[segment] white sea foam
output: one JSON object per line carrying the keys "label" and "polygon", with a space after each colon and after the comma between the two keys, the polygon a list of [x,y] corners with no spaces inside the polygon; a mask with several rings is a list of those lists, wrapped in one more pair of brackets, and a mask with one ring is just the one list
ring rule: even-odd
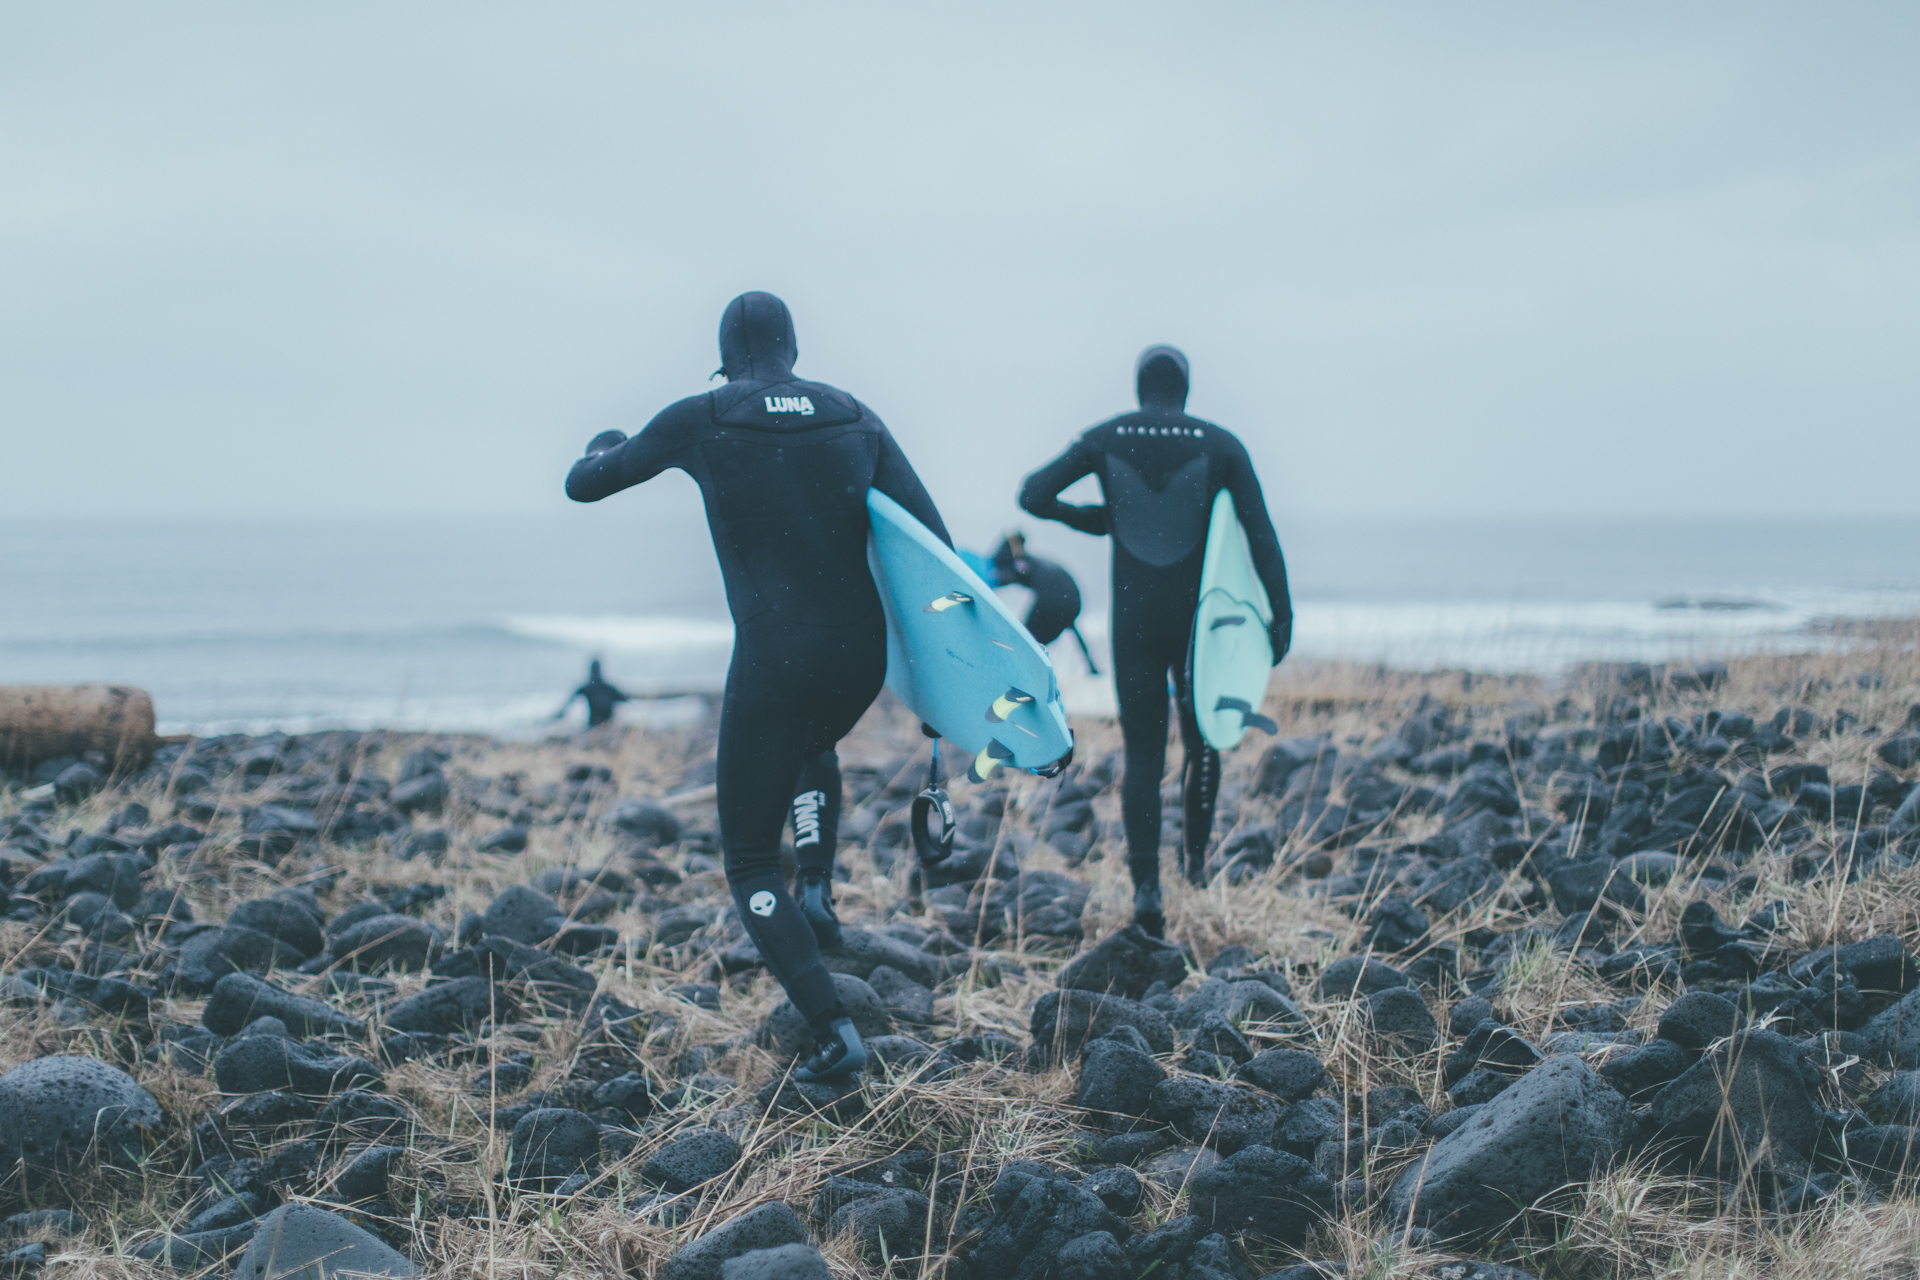
{"label": "white sea foam", "polygon": [[618,615],[541,615],[504,618],[502,626],[512,634],[598,652],[645,654],[692,650],[731,649],[734,629],[731,621],[695,618]]}
{"label": "white sea foam", "polygon": [[[277,705],[256,705],[240,713],[191,718],[161,721],[156,728],[161,734],[257,734],[273,731],[299,734],[339,729],[486,733],[515,741],[574,734],[585,728],[585,710],[575,704],[561,720],[552,719],[557,699],[544,693],[514,696],[469,695],[426,698],[345,697],[341,698],[291,696]],[[706,696],[689,695],[662,699],[636,700],[618,709],[620,723],[655,728],[679,727],[699,721],[709,710]]]}

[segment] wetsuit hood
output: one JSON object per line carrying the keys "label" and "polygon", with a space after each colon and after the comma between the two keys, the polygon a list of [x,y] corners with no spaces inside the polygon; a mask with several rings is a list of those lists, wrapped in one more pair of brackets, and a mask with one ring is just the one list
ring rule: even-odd
{"label": "wetsuit hood", "polygon": [[1164,409],[1178,412],[1184,410],[1189,388],[1189,367],[1185,355],[1176,348],[1165,345],[1156,345],[1144,350],[1136,364],[1136,381],[1138,397],[1142,409]]}
{"label": "wetsuit hood", "polygon": [[782,299],[765,292],[749,292],[732,299],[723,314],[719,336],[723,372],[729,380],[780,381],[792,378],[792,366],[797,357],[797,341],[791,316]]}

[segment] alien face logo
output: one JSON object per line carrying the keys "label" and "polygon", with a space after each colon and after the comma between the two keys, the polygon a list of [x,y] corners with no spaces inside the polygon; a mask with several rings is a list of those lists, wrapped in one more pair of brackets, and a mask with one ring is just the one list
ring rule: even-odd
{"label": "alien face logo", "polygon": [[771,891],[761,890],[752,894],[749,900],[749,909],[755,914],[762,917],[770,917],[775,910],[777,899]]}

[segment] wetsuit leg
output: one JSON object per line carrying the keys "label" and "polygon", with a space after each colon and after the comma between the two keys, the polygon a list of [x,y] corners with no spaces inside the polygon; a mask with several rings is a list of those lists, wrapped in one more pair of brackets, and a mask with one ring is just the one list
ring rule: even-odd
{"label": "wetsuit leg", "polygon": [[1125,765],[1122,786],[1122,813],[1128,848],[1128,866],[1136,887],[1158,883],[1161,815],[1160,785],[1165,766],[1169,709],[1167,686],[1168,669],[1165,661],[1146,644],[1116,642],[1114,660],[1121,726],[1125,745]]}
{"label": "wetsuit leg", "polygon": [[837,844],[837,830],[842,808],[842,781],[837,753],[831,748],[807,761],[801,771],[791,811],[797,865],[800,870],[818,869],[831,876]]}
{"label": "wetsuit leg", "polygon": [[1201,737],[1186,672],[1183,666],[1175,669],[1180,731],[1184,752],[1183,775],[1183,834],[1184,870],[1190,882],[1197,885],[1204,882],[1205,855],[1210,838],[1221,774],[1219,753]]}
{"label": "wetsuit leg", "polygon": [[780,838],[802,769],[846,734],[878,693],[885,674],[885,632],[748,624],[739,628],[722,709],[716,783],[727,874],[742,920],[767,964],[803,1016],[820,1032],[835,1016],[843,1016],[830,975],[822,963],[814,931],[789,892],[780,868]]}

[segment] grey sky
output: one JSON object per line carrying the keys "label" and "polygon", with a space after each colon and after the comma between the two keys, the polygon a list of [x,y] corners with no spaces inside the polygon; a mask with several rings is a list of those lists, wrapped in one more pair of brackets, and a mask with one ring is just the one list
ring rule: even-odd
{"label": "grey sky", "polygon": [[1129,406],[1132,356],[1154,340],[1183,345],[1195,368],[1193,411],[1236,429],[1252,448],[1277,510],[1394,515],[1920,513],[1920,142],[1919,9],[1910,4],[986,5],[11,3],[0,19],[0,513],[179,514],[556,510],[565,468],[588,437],[706,388],[722,304],[747,287],[780,292],[797,313],[804,373],[848,387],[889,421],[960,532],[977,540],[1012,515],[1017,480],[1088,423]]}

